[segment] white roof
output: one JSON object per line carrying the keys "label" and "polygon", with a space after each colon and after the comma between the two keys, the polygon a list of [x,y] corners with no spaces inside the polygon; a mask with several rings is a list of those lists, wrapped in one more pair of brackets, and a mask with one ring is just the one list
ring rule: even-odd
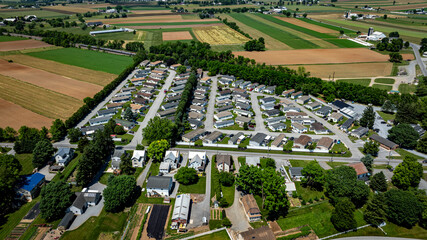
{"label": "white roof", "polygon": [[188,220],[188,216],[190,205],[191,197],[190,199],[190,194],[184,194],[176,196],[176,199],[173,212],[172,219],[172,220],[183,219]]}
{"label": "white roof", "polygon": [[164,169],[169,170],[170,168],[170,163],[168,162],[161,162],[159,168],[160,169]]}
{"label": "white roof", "polygon": [[190,160],[194,158],[194,157],[198,155],[200,159],[201,158],[203,160],[207,159],[206,158],[206,152],[189,152],[189,158]]}
{"label": "white roof", "polygon": [[250,156],[246,157],[246,164],[250,166],[258,166],[256,165],[260,164],[260,157],[248,157]]}
{"label": "white roof", "polygon": [[134,150],[132,157],[133,160],[135,158],[139,160],[140,159],[145,157],[145,150]]}
{"label": "white roof", "polygon": [[285,183],[286,187],[286,191],[288,192],[292,192],[296,191],[296,187],[294,182],[287,182]]}
{"label": "white roof", "polygon": [[178,158],[179,156],[179,151],[166,151],[164,157],[165,155],[165,158],[170,155],[172,154],[175,158]]}

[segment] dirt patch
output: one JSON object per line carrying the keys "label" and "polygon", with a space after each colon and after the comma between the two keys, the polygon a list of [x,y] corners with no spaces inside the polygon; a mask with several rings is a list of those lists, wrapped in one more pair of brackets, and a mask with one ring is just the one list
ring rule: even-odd
{"label": "dirt patch", "polygon": [[115,79],[117,75],[88,69],[52,61],[34,57],[27,55],[19,54],[21,55],[12,55],[2,56],[0,57],[6,60],[13,60],[13,62],[25,65],[63,76],[85,82],[91,83],[102,86],[106,85]]}
{"label": "dirt patch", "polygon": [[0,74],[7,76],[26,82],[33,84],[40,87],[64,94],[82,100],[86,97],[91,97],[101,90],[103,90],[101,86],[68,78],[61,76],[48,72],[41,70],[29,67],[15,63],[10,63],[4,60],[0,60]]}
{"label": "dirt patch", "polygon": [[276,221],[272,222],[269,222],[269,225],[273,232],[274,233],[279,232],[283,231],[282,230]]}
{"label": "dirt patch", "polygon": [[2,116],[0,122],[0,127],[4,128],[9,126],[17,130],[22,126],[26,126],[39,129],[44,126],[49,127],[54,119],[51,119],[35,113],[20,106],[10,102],[0,99],[0,116]]}
{"label": "dirt patch", "polygon": [[217,26],[223,26],[223,24],[221,23],[215,23],[211,24],[198,24],[180,25],[161,25],[143,26],[126,26],[124,27],[135,29],[162,29],[181,28],[191,28],[198,27]]}
{"label": "dirt patch", "polygon": [[[305,65],[305,70],[311,73],[311,76],[317,77],[325,79],[332,78],[335,72],[335,78],[356,78],[365,77],[386,76],[390,74],[392,69],[393,63],[358,63],[354,64],[345,64],[323,65]],[[299,66],[288,66],[289,68],[297,70]]]}
{"label": "dirt patch", "polygon": [[414,60],[415,58],[413,54],[412,53],[408,53],[406,54],[401,54],[404,60]]}
{"label": "dirt patch", "polygon": [[233,52],[233,54],[256,60],[257,62],[272,65],[280,65],[303,64],[314,64],[337,63],[348,63],[371,62],[381,62],[388,61],[388,56],[363,48],[353,48],[349,49],[315,49],[293,50],[274,51],[258,52]]}
{"label": "dirt patch", "polygon": [[175,40],[189,40],[193,39],[189,31],[182,31],[178,32],[163,32],[162,35],[164,41]]}
{"label": "dirt patch", "polygon": [[12,41],[8,42],[0,42],[0,52],[10,51],[15,50],[19,50],[35,48],[49,47],[53,45],[51,45],[41,41],[33,40],[29,40]]}
{"label": "dirt patch", "polygon": [[319,26],[305,22],[295,18],[291,18],[275,17],[279,19],[295,25],[309,29],[315,31],[322,33],[338,33],[337,31]]}

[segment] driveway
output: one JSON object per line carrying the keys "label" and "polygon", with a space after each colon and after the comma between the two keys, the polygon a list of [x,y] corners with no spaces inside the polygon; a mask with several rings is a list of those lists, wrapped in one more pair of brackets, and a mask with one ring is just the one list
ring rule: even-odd
{"label": "driveway", "polygon": [[209,95],[209,99],[206,116],[206,119],[204,123],[205,127],[205,130],[210,131],[214,130],[213,129],[213,119],[214,115],[215,105],[217,90],[217,76],[211,78],[212,80],[211,87],[211,91]]}
{"label": "driveway", "polygon": [[139,176],[137,180],[137,185],[141,187],[142,187],[147,176],[149,170],[151,166],[153,160],[151,158],[147,163],[145,168],[141,174]]}
{"label": "driveway", "polygon": [[49,167],[51,166],[47,165],[46,166],[39,170],[39,174],[40,173],[44,175],[45,175],[45,179],[48,181],[51,181],[54,177],[57,174],[53,173],[50,173],[49,171]]}

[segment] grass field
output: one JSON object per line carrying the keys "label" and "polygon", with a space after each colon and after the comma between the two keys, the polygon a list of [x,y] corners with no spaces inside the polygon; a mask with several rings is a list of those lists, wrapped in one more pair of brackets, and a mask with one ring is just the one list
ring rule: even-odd
{"label": "grass field", "polygon": [[48,18],[64,16],[66,15],[61,13],[51,11],[43,10],[34,10],[16,11],[10,10],[12,11],[0,11],[0,17],[5,18],[20,16],[25,17],[23,16],[31,15],[35,15],[39,18],[43,17],[44,18]]}
{"label": "grass field", "polygon": [[294,167],[304,167],[308,165],[311,161],[312,160],[289,160],[293,168]]}
{"label": "grass field", "polygon": [[247,25],[263,33],[268,35],[277,40],[282,42],[291,47],[295,49],[305,49],[320,48],[320,47],[307,40],[301,38],[288,32],[261,22],[254,19],[247,14],[243,14],[231,13],[230,16],[246,25]]}
{"label": "grass field", "polygon": [[327,28],[340,32],[340,31],[344,31],[344,33],[348,35],[349,34],[354,34],[357,32],[352,30],[340,27],[338,27],[328,24],[313,20],[311,19],[303,18],[299,20],[301,20],[306,22],[312,24]]}
{"label": "grass field", "polygon": [[127,67],[132,63],[132,58],[126,56],[116,55],[100,52],[93,51],[74,48],[61,48],[63,49],[58,49],[39,52],[27,53],[31,56],[54,61],[62,63],[89,69],[99,71],[115,74],[119,74]]}
{"label": "grass field", "polygon": [[94,239],[98,239],[101,233],[111,233],[117,231],[119,232],[116,237],[120,236],[125,226],[128,213],[123,212],[115,213],[108,213],[103,209],[101,213],[98,217],[90,217],[85,223],[75,230],[66,232],[62,235],[61,239],[85,239],[89,240]]}
{"label": "grass field", "polygon": [[20,173],[20,175],[26,175],[31,174],[34,169],[32,162],[32,159],[33,155],[31,154],[15,154],[16,157],[20,163],[22,167],[22,169]]}
{"label": "grass field", "polygon": [[392,90],[392,86],[388,85],[377,84],[373,84],[372,87],[388,91],[391,91]]}
{"label": "grass field", "polygon": [[324,192],[323,191],[319,191],[313,190],[309,188],[305,188],[301,186],[301,182],[295,182],[295,184],[298,195],[301,195],[304,200],[306,201],[313,200],[317,197],[319,199],[324,196]]}
{"label": "grass field", "polygon": [[417,87],[416,85],[408,84],[400,84],[398,89],[400,93],[404,94],[405,93],[414,93],[416,91]]}
{"label": "grass field", "polygon": [[62,119],[66,119],[74,113],[83,103],[83,102],[77,99],[61,94],[24,82],[11,78],[0,75],[0,98],[11,102],[21,106],[35,113],[54,119],[58,118]]}
{"label": "grass field", "polygon": [[193,238],[195,240],[228,240],[230,239],[225,229],[221,231],[210,234],[199,237]]}
{"label": "grass field", "polygon": [[0,42],[14,41],[23,40],[27,40],[26,38],[20,37],[10,36],[0,35]]}
{"label": "grass field", "polygon": [[181,184],[180,183],[178,192],[183,193],[188,193],[201,194],[205,194],[206,184],[206,177],[199,177],[199,179],[197,183],[196,184],[186,185]]}
{"label": "grass field", "polygon": [[381,117],[382,119],[383,117],[384,121],[392,120],[395,119],[395,114],[393,114],[385,113],[381,111],[377,111],[377,112]]}
{"label": "grass field", "polygon": [[369,86],[369,85],[371,81],[371,79],[340,79],[342,80],[337,80],[337,82],[343,82],[355,84],[365,86]]}
{"label": "grass field", "polygon": [[389,84],[394,84],[395,82],[395,80],[391,78],[377,78],[374,80],[376,83]]}

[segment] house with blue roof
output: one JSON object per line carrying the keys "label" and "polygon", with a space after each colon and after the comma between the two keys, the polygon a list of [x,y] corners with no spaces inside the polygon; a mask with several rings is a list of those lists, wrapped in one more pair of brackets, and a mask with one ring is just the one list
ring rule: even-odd
{"label": "house with blue roof", "polygon": [[35,173],[33,174],[24,176],[23,184],[18,191],[18,193],[24,197],[27,201],[31,202],[33,198],[35,198],[38,194],[41,188],[41,187],[45,182],[45,175],[44,175],[40,173]]}

